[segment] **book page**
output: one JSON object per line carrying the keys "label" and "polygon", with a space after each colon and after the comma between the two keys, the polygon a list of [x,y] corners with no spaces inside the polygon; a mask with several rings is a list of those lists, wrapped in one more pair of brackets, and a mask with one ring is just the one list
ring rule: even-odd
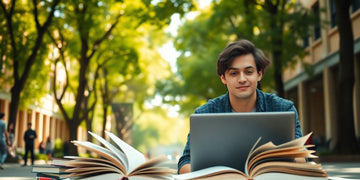
{"label": "book page", "polygon": [[117,158],[115,154],[107,149],[95,144],[89,142],[75,141],[71,141],[76,145],[82,147],[88,150],[106,158],[112,162],[116,166],[121,167],[122,165],[118,159]]}
{"label": "book page", "polygon": [[311,150],[307,150],[302,147],[288,147],[290,148],[278,149],[266,151],[257,155],[250,160],[250,162],[248,162],[247,167],[248,171],[250,172],[253,167],[263,162],[270,161],[268,160],[275,161],[285,161],[295,161],[295,158],[317,158],[317,156],[311,154],[315,152],[316,151]]}
{"label": "book page", "polygon": [[[158,167],[155,166],[157,165],[164,162],[168,160],[165,156],[160,156],[149,160],[146,162],[142,164],[136,168],[131,172],[130,171],[129,176],[133,176],[141,174],[146,173],[146,171],[151,171],[149,170],[154,171],[154,169],[158,169],[159,172],[164,170],[169,173],[173,173],[173,171],[168,168]],[[152,173],[154,172],[150,172]],[[160,168],[162,169],[159,169]]]}
{"label": "book page", "polygon": [[53,158],[51,162],[51,165],[54,166],[66,166],[66,163],[72,159],[68,158],[64,157],[65,158]]}
{"label": "book page", "polygon": [[72,156],[72,160],[69,160],[66,165],[66,166],[73,167],[77,167],[71,162],[85,162],[83,163],[91,162],[96,163],[100,165],[104,164],[108,164],[114,166],[115,168],[119,168],[121,170],[122,174],[126,174],[127,173],[125,168],[122,166],[117,166],[111,161],[107,159],[103,158],[96,158],[86,157]]}
{"label": "book page", "polygon": [[284,148],[295,147],[304,146],[304,145],[309,137],[310,137],[312,133],[310,133],[300,138],[296,139],[293,140],[279,145],[275,145],[271,142],[266,143],[258,147],[254,150],[249,153],[252,154],[248,157],[250,158],[256,155],[265,151],[276,149],[280,149]]}
{"label": "book page", "polygon": [[[99,167],[103,168],[107,168],[108,170],[109,171],[114,172],[120,174],[126,174],[122,170],[115,166],[110,162],[110,164],[108,163],[103,162],[85,161],[77,160],[73,160],[68,163],[69,166],[72,166],[76,168],[81,168],[94,167],[99,168]],[[66,171],[69,172],[70,172],[70,170]]]}
{"label": "book page", "polygon": [[246,178],[247,176],[242,172],[233,168],[228,167],[224,166],[213,166],[215,167],[211,167],[188,173],[177,175],[173,175],[174,179],[182,180],[197,179],[204,179],[207,177],[215,176],[223,174],[227,174],[229,173],[236,174],[237,178],[241,177]]}
{"label": "book page", "polygon": [[[84,177],[80,179],[84,180],[120,180],[124,177],[117,174],[113,173],[110,173],[106,174],[102,174],[89,177]],[[126,177],[130,180],[157,180],[161,179],[168,180],[166,179],[170,180],[172,179],[171,177],[157,176],[129,176],[131,177]]]}
{"label": "book page", "polygon": [[258,176],[252,179],[255,180],[328,180],[328,178],[326,177],[320,177],[302,176],[290,174],[278,173],[267,173]]}
{"label": "book page", "polygon": [[[265,153],[269,151],[269,154],[272,153],[276,152],[277,150],[281,151],[284,150],[297,149],[305,149],[304,143],[305,145],[305,143],[312,133],[310,133],[305,136],[302,137],[279,145],[275,145],[271,142],[266,143],[256,148],[250,152],[248,157],[247,158],[245,166],[245,172],[246,174],[250,174],[250,167],[249,162],[253,162],[250,164],[253,164],[256,163],[251,160],[256,156],[260,154]],[[301,154],[300,157],[304,157],[304,154],[300,153]],[[299,157],[299,154],[293,157]],[[307,155],[310,153],[304,153]],[[279,157],[284,157],[283,155]],[[257,144],[256,142],[255,146]]]}
{"label": "book page", "polygon": [[158,179],[165,180],[175,180],[172,177],[167,175],[168,176],[154,175],[148,175],[144,176],[141,175],[137,176],[131,176],[127,178],[130,180],[160,180]]}
{"label": "book page", "polygon": [[327,175],[320,164],[312,163],[305,163],[285,162],[267,162],[261,164],[257,166],[251,171],[249,176],[254,177],[258,176],[265,173],[272,172],[279,172],[292,174],[299,175],[308,176],[327,177]]}
{"label": "book page", "polygon": [[67,168],[62,167],[58,167],[49,165],[33,165],[32,168],[32,172],[35,173],[40,172],[55,173],[60,173],[64,172]]}
{"label": "book page", "polygon": [[[71,177],[75,177],[81,175],[93,175],[97,173],[104,172],[110,172],[108,168],[106,167],[98,166],[100,167],[95,167],[91,166],[93,167],[87,167],[71,168],[66,170],[65,172],[72,173],[67,176]],[[122,176],[124,175],[122,174],[116,173]]]}
{"label": "book page", "polygon": [[207,176],[202,177],[198,178],[184,179],[179,179],[175,178],[175,180],[252,180],[247,178],[248,177],[242,177],[244,176],[237,174],[239,173],[225,173],[223,174],[219,174]]}
{"label": "book page", "polygon": [[118,146],[124,153],[126,156],[128,160],[127,172],[132,172],[135,168],[139,166],[146,161],[145,158],[145,156],[137,150],[123,141],[111,132],[105,131],[105,132]]}
{"label": "book page", "polygon": [[127,159],[124,153],[110,143],[100,136],[89,131],[87,132],[90,134],[101,143],[115,154],[118,158],[120,162],[125,168],[126,169],[128,169],[127,164],[128,164]]}

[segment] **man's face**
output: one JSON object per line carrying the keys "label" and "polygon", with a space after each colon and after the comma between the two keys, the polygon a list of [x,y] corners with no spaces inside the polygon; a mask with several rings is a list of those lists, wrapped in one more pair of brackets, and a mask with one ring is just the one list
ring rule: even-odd
{"label": "man's face", "polygon": [[257,72],[256,66],[254,58],[252,54],[247,54],[240,56],[236,57],[231,65],[224,75],[221,75],[221,79],[222,83],[226,85],[230,95],[234,98],[241,100],[256,98],[256,94],[257,82],[261,80],[262,76],[262,72]]}

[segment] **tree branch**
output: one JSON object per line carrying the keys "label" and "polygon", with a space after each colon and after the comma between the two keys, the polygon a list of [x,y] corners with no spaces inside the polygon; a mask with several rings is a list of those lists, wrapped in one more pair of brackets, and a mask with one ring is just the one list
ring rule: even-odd
{"label": "tree branch", "polygon": [[122,15],[123,14],[119,14],[119,16],[118,14],[115,21],[111,26],[105,33],[105,34],[94,42],[91,53],[88,58],[90,59],[94,54],[101,43],[103,41],[110,36],[112,31],[116,26],[118,24],[119,20]]}

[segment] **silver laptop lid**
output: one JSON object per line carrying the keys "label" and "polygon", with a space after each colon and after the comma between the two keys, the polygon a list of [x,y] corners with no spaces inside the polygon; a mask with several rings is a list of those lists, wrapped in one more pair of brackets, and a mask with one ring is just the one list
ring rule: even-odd
{"label": "silver laptop lid", "polygon": [[260,136],[262,139],[258,145],[271,141],[276,145],[295,139],[295,112],[253,112],[251,113],[220,113],[192,114],[190,117],[190,140],[191,170],[193,171],[202,169],[208,167],[219,165],[229,166],[237,169],[243,171],[244,169],[246,158],[251,148]]}

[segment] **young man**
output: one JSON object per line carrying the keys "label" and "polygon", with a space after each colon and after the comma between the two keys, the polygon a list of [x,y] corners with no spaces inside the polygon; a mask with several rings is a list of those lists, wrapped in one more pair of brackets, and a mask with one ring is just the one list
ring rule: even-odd
{"label": "young man", "polygon": [[[291,101],[283,99],[275,95],[262,92],[259,88],[262,77],[266,68],[270,63],[261,50],[255,47],[254,44],[246,40],[241,40],[230,44],[223,50],[218,59],[217,66],[217,72],[222,82],[226,87],[228,91],[227,93],[214,99],[210,100],[205,104],[199,107],[195,111],[195,113],[203,113],[246,112],[260,112],[283,111],[294,111],[296,116],[296,125],[295,138],[303,137],[298,116],[295,106]],[[190,156],[190,148],[189,144],[190,138],[190,133],[183,154],[178,163],[178,170],[179,174],[186,173],[191,171]]]}
{"label": "young man", "polygon": [[31,164],[34,165],[34,159],[35,161],[34,152],[34,141],[37,137],[36,131],[32,130],[31,128],[32,124],[30,123],[28,123],[28,128],[24,135],[25,147],[24,161],[24,165],[22,166],[26,166],[27,164],[28,153],[30,150],[31,158]]}
{"label": "young man", "polygon": [[7,152],[6,147],[10,144],[9,139],[8,133],[7,131],[7,127],[5,121],[3,120],[4,114],[5,113],[0,113],[0,169],[3,169],[2,165],[3,165],[5,161],[7,156]]}

